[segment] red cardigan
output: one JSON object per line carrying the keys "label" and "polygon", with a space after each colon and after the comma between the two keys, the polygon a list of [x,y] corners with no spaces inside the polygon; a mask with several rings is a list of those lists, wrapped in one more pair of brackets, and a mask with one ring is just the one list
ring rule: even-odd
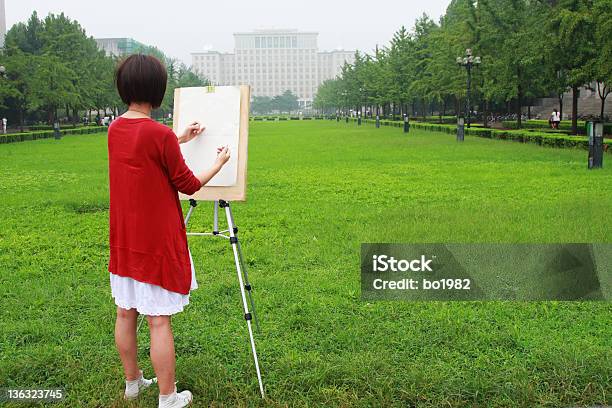
{"label": "red cardigan", "polygon": [[131,119],[119,118],[109,128],[108,139],[110,198],[110,257],[108,269],[112,273],[162,287],[170,291],[185,294],[189,293],[191,281],[191,269],[184,221],[177,190],[191,196],[203,186],[186,165],[176,135],[169,128],[150,119]]}

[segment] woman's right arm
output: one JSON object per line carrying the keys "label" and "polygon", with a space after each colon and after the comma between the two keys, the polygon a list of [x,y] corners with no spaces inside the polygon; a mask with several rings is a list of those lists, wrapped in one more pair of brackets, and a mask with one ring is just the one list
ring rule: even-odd
{"label": "woman's right arm", "polygon": [[213,166],[209,169],[195,176],[199,179],[201,186],[206,185],[221,169],[225,163],[229,160],[230,156],[229,150],[226,146],[218,149],[217,153],[217,157]]}
{"label": "woman's right arm", "polygon": [[164,142],[163,155],[163,160],[171,182],[176,190],[187,195],[192,195],[198,191],[218,173],[224,164],[228,161],[230,156],[227,148],[218,149],[218,154],[214,164],[210,169],[201,173],[196,176],[188,167],[185,162],[179,146],[177,137],[172,132],[167,134]]}

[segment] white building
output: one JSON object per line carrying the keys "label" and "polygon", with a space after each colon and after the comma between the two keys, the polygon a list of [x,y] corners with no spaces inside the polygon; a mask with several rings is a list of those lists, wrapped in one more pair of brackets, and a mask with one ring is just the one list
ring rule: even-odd
{"label": "white building", "polygon": [[319,52],[317,42],[318,32],[301,32],[297,30],[255,30],[254,32],[234,33],[235,48],[233,53],[222,53],[214,51],[192,53],[192,64],[194,71],[218,85],[230,85],[245,84],[252,85],[252,96],[266,96],[273,97],[289,90],[297,95],[303,107],[308,108],[311,104],[319,86],[323,81],[337,76],[345,62],[353,63],[354,59],[354,51],[339,51]]}

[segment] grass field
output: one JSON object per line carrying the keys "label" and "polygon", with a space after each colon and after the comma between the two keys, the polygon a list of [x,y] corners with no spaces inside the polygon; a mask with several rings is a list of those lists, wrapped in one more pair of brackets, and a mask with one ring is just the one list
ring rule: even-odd
{"label": "grass field", "polygon": [[[257,339],[268,400],[259,399],[229,244],[221,240],[189,238],[201,288],[192,295],[192,305],[174,319],[179,387],[193,390],[196,406],[449,407],[553,407],[612,404],[612,304],[604,302],[469,302],[443,303],[361,302],[359,285],[359,250],[361,242],[612,242],[612,164],[599,171],[586,171],[586,153],[468,137],[461,145],[451,135],[412,132],[408,137],[395,128],[378,129],[331,122],[253,123],[250,142],[248,202],[234,206],[263,330]],[[157,390],[149,390],[136,404],[122,402],[123,373],[113,342],[114,307],[108,283],[108,203],[106,137],[102,134],[4,145],[0,147],[0,387],[65,387],[69,398],[60,406],[107,407],[156,407]],[[192,224],[199,229],[210,229],[212,205],[201,203]],[[148,334],[141,330],[139,353],[145,374],[152,374],[148,353]]]}

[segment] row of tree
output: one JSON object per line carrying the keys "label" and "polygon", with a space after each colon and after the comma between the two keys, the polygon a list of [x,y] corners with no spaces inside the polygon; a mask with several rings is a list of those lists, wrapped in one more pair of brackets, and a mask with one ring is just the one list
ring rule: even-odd
{"label": "row of tree", "polygon": [[[78,22],[67,17],[63,13],[58,15],[50,14],[41,20],[35,11],[27,22],[15,24],[6,34],[5,47],[0,58],[0,64],[5,67],[4,78],[0,78],[0,112],[12,123],[18,123],[23,127],[26,123],[42,122],[53,123],[57,120],[79,122],[86,116],[91,120],[92,111],[97,111],[102,115],[110,109],[117,115],[122,105],[114,86],[114,70],[118,61],[118,57],[108,56],[98,48],[94,39],[88,36]],[[144,46],[136,51],[157,56],[166,64],[169,76],[166,98],[156,115],[162,115],[172,111],[173,93],[176,87],[206,85],[206,81],[202,80],[183,64],[166,56],[157,48]]]}
{"label": "row of tree", "polygon": [[601,116],[604,117],[604,104],[612,86],[612,0],[452,0],[438,24],[425,15],[418,19],[412,31],[401,28],[388,45],[369,54],[356,53],[354,64],[346,64],[338,78],[324,82],[319,89],[314,104],[316,108],[331,112],[348,109],[380,111],[384,114],[391,113],[424,114],[436,111],[442,116],[449,110],[459,114],[463,108],[466,95],[466,70],[456,62],[456,58],[464,55],[466,49],[472,49],[473,54],[481,57],[483,63],[473,70],[473,108],[483,113],[485,124],[491,112],[514,112],[520,124],[523,106],[529,106],[535,98],[557,96],[562,111],[564,92],[572,91],[572,108],[573,130],[577,131],[578,95],[579,87],[594,85],[601,99]]}
{"label": "row of tree", "polygon": [[298,97],[289,90],[286,90],[283,94],[272,97],[264,96],[254,97],[251,106],[251,111],[255,114],[289,113],[290,114],[299,108],[299,104]]}

